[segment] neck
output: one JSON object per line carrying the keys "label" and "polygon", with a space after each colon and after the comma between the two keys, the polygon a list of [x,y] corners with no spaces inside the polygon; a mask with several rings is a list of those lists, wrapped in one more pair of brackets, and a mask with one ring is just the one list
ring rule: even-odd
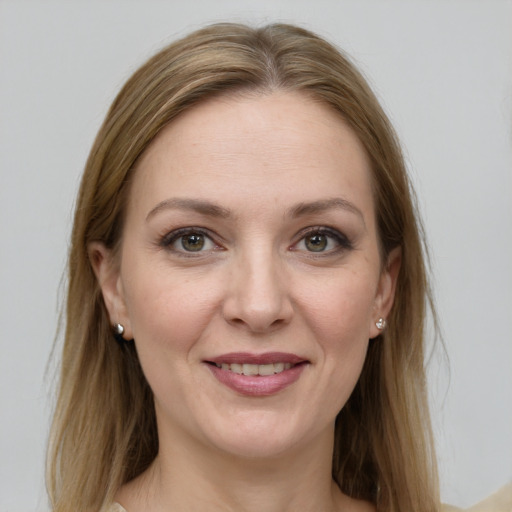
{"label": "neck", "polygon": [[342,495],[331,476],[333,432],[325,432],[307,445],[272,458],[240,457],[223,453],[187,442],[179,443],[166,442],[166,435],[160,436],[160,449],[158,457],[147,471],[120,491],[117,499],[130,512],[141,510],[156,512],[162,511],[255,512],[284,512],[301,510],[301,512],[327,512],[340,510],[348,498]]}

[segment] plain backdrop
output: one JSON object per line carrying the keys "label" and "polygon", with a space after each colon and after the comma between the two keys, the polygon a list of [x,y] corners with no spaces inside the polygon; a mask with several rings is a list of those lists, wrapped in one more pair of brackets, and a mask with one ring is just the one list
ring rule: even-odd
{"label": "plain backdrop", "polygon": [[47,511],[43,479],[45,446],[52,403],[51,378],[45,376],[63,294],[58,292],[65,265],[73,202],[88,150],[110,102],[130,73],[152,53],[175,38],[214,20],[236,20],[260,24],[277,20],[293,22],[319,32],[351,54],[375,88],[401,137],[417,190],[431,250],[435,291],[448,358],[439,349],[431,359],[432,410],[439,453],[443,500],[461,506],[469,506],[512,479],[512,2],[499,0],[421,1],[266,0],[180,1],[0,1],[0,444],[0,512]]}

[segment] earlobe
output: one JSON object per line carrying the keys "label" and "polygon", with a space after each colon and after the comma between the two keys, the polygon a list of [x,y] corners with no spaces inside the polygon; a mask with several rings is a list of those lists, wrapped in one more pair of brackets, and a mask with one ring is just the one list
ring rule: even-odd
{"label": "earlobe", "polygon": [[372,319],[370,327],[370,338],[374,338],[380,334],[385,328],[386,324],[386,320],[391,310],[394,300],[396,288],[401,262],[401,248],[397,247],[390,252],[387,259],[386,265],[381,273],[374,306],[374,316]]}
{"label": "earlobe", "polygon": [[131,327],[127,311],[118,263],[111,250],[106,247],[102,242],[92,242],[88,248],[89,259],[99,285],[101,289],[105,305],[109,315],[111,325],[121,324],[124,328],[123,338],[128,339],[133,338],[131,331]]}

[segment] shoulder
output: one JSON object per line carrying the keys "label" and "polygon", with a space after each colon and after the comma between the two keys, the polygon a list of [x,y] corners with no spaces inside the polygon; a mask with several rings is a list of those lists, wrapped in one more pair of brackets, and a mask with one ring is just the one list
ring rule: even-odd
{"label": "shoulder", "polygon": [[467,509],[463,509],[447,505],[442,506],[442,512],[512,512],[512,482],[511,482],[487,498],[475,505]]}
{"label": "shoulder", "polygon": [[[498,491],[474,506],[467,509],[463,509],[448,505],[443,505],[441,511],[442,512],[512,512],[512,483],[510,483]],[[127,512],[119,503],[114,503],[105,510],[105,512]],[[373,506],[366,504],[369,508],[365,508],[361,502],[361,510],[374,510]]]}
{"label": "shoulder", "polygon": [[114,503],[105,509],[105,512],[128,512],[118,503]]}

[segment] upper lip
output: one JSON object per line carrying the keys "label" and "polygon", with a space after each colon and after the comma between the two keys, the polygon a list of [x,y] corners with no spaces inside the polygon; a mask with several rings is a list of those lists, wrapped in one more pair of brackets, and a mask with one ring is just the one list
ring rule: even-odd
{"label": "upper lip", "polygon": [[240,352],[234,352],[221,355],[207,360],[207,362],[218,364],[250,364],[261,365],[277,363],[288,363],[295,364],[307,362],[307,360],[293,353],[277,352],[271,352],[259,354]]}

